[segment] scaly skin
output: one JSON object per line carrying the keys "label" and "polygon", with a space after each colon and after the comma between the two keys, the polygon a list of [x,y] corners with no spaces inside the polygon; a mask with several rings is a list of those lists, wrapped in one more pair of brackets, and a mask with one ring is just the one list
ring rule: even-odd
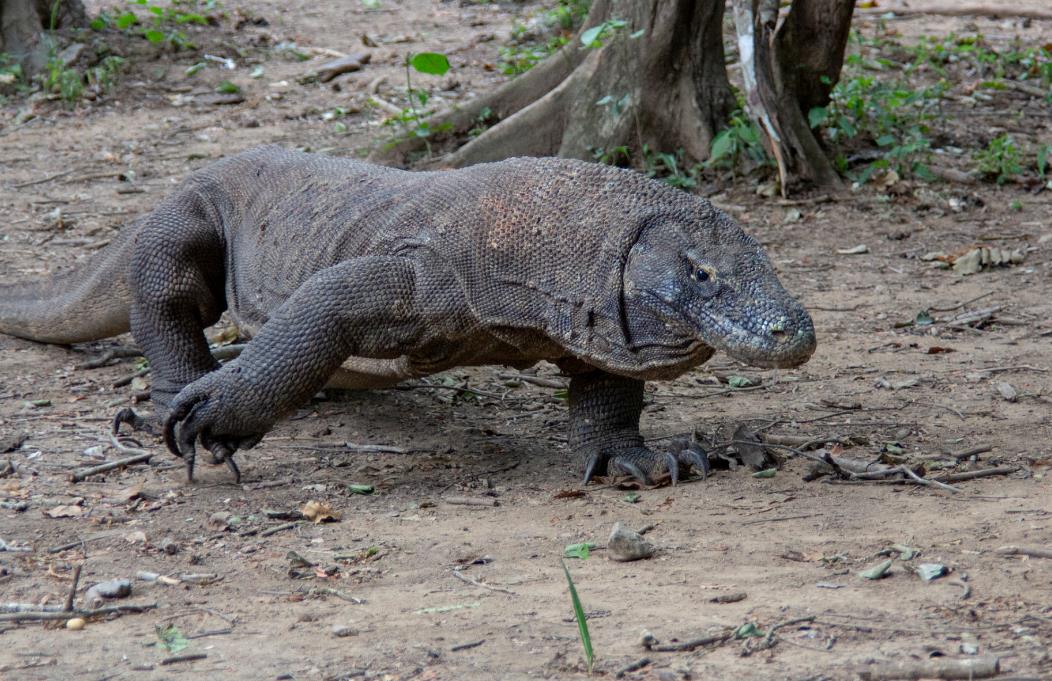
{"label": "scaly skin", "polygon": [[[759,245],[710,203],[629,171],[570,160],[521,158],[449,172],[413,173],[342,159],[261,148],[231,157],[199,171],[81,270],[37,285],[0,286],[0,332],[48,342],[74,342],[121,333],[130,325],[153,369],[152,398],[165,421],[165,440],[173,453],[185,457],[191,477],[197,443],[237,473],[232,453],[255,445],[272,426],[335,377],[341,387],[377,387],[463,365],[504,364],[521,367],[549,359],[570,374],[570,446],[587,459],[586,481],[595,474],[624,473],[649,483],[662,471],[675,479],[708,463],[702,451],[685,445],[667,453],[649,450],[638,431],[644,381],[673,378],[706,361],[718,349],[759,367],[791,367],[807,361],[816,343],[811,318],[783,288]],[[203,332],[225,309],[252,339],[241,356],[220,368],[209,353]]]}

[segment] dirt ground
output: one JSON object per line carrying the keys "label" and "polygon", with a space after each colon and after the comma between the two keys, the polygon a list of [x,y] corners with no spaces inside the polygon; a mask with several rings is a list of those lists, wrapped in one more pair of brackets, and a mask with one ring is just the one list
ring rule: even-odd
{"label": "dirt ground", "polygon": [[[793,371],[757,371],[720,357],[676,381],[650,384],[643,432],[655,438],[692,430],[727,433],[742,423],[778,422],[767,432],[841,444],[844,455],[875,461],[882,450],[958,472],[1012,466],[1011,473],[955,483],[958,493],[922,486],[804,481],[811,463],[791,456],[773,478],[755,478],[747,470],[718,471],[705,481],[630,493],[611,485],[579,486],[582,465],[565,450],[565,406],[553,388],[520,381],[502,368],[456,371],[437,380],[449,389],[410,388],[318,398],[241,458],[244,484],[234,486],[226,469],[202,466],[194,485],[156,439],[145,439],[153,461],[71,484],[71,471],[124,456],[108,445],[108,419],[148,386],[131,359],[84,371],[76,366],[131,338],[62,348],[0,336],[0,451],[20,432],[27,440],[1,457],[15,466],[0,484],[0,603],[62,604],[75,565],[82,565],[81,589],[115,577],[133,579],[132,596],[113,603],[157,605],[145,612],[92,620],[79,632],[54,623],[0,621],[0,679],[555,679],[587,677],[560,559],[571,542],[604,544],[614,521],[644,529],[657,554],[647,561],[617,564],[596,549],[588,560],[567,560],[588,616],[598,676],[612,678],[624,665],[649,657],[628,679],[853,679],[873,661],[915,662],[943,656],[997,655],[1005,678],[1052,679],[1052,560],[997,552],[1007,545],[1052,551],[1052,279],[1052,219],[1048,192],[1016,184],[872,186],[827,203],[815,197],[789,203],[757,197],[752,180],[705,191],[765,244],[785,283],[811,309],[820,338],[813,361]],[[10,100],[0,111],[0,280],[13,281],[75,262],[106,242],[123,221],[148,209],[193,168],[253,145],[268,143],[360,156],[391,134],[363,104],[366,89],[395,102],[404,77],[400,62],[407,51],[436,50],[451,55],[451,74],[424,82],[444,101],[468,97],[504,79],[492,67],[514,19],[536,9],[536,3],[492,4],[430,0],[385,0],[378,11],[357,3],[245,0],[228,4],[220,24],[191,35],[210,54],[235,60],[233,71],[214,63],[193,77],[184,73],[201,55],[159,53],[125,40],[133,64],[114,94],[69,110],[57,102]],[[905,35],[980,29],[992,40],[1052,41],[1052,22],[912,16],[893,22]],[[1000,121],[1052,143],[1050,109],[1006,96],[982,118],[948,111],[963,136]],[[1024,252],[1025,262],[964,277],[920,259],[927,252],[954,252],[975,243]],[[764,633],[785,622],[768,650],[758,637],[674,652],[646,651],[640,643],[645,630],[667,645],[752,622]],[[298,84],[298,77],[337,51],[371,51],[370,65],[331,84]],[[311,499],[327,503],[343,517],[336,523],[296,523],[266,535]],[[870,581],[857,574],[881,562],[895,543],[917,548],[919,557],[894,561],[889,577]],[[246,101],[226,107],[201,103],[221,79],[241,85]],[[950,574],[926,583],[910,569],[921,563],[943,564]],[[186,641],[178,652],[158,646],[159,632],[172,625]],[[304,63],[280,56],[283,41],[315,58]],[[750,377],[759,387],[729,390],[726,375]],[[401,453],[360,452],[344,443],[400,448]],[[494,506],[455,505],[456,497],[492,499]],[[876,15],[860,12],[858,28],[874,29]],[[164,575],[169,583],[135,579],[140,571]],[[956,464],[946,455],[989,448]],[[372,485],[373,495],[354,494],[350,484]],[[926,309],[935,323],[909,326]],[[559,380],[546,365],[538,375]]]}

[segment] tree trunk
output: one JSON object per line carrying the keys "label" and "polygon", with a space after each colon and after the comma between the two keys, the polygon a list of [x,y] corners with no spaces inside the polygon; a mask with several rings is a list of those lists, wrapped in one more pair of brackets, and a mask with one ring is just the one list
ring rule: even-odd
{"label": "tree trunk", "polygon": [[[500,122],[446,158],[444,164],[462,166],[514,156],[557,156],[592,159],[596,149],[629,148],[633,154],[640,154],[644,146],[659,151],[681,150],[698,161],[707,158],[712,139],[736,105],[726,74],[722,35],[723,0],[594,0],[581,32],[556,55],[494,92],[432,122],[432,130],[444,122],[452,123],[452,134],[463,134],[486,107],[500,118]],[[625,27],[607,32],[598,48],[583,47],[579,36],[608,20],[624,20]]]}
{"label": "tree trunk", "polygon": [[782,85],[795,94],[801,112],[806,116],[812,108],[828,105],[831,91],[839,80],[856,0],[793,0],[788,13],[775,38],[775,48]]}
{"label": "tree trunk", "polygon": [[765,136],[767,146],[778,165],[782,196],[786,195],[791,187],[803,181],[822,187],[840,186],[840,179],[810,128],[807,115],[812,107],[824,105],[839,75],[855,0],[794,0],[789,14],[776,34],[779,8],[778,0],[732,0],[746,95],[747,111]]}
{"label": "tree trunk", "polygon": [[43,39],[42,31],[52,29],[87,25],[87,16],[82,0],[0,0],[0,53],[8,53],[21,65],[25,74],[30,77],[43,70],[47,63],[48,48]]}

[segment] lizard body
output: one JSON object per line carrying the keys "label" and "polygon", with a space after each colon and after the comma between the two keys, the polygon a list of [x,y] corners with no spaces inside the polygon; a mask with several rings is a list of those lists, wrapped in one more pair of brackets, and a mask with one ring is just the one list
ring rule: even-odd
{"label": "lizard body", "polygon": [[[0,286],[0,332],[46,342],[71,343],[115,335],[131,329],[153,370],[152,398],[166,422],[166,440],[171,451],[187,458],[190,474],[198,441],[219,461],[257,443],[272,425],[327,383],[344,388],[380,387],[458,366],[500,364],[524,367],[548,359],[570,374],[570,446],[588,457],[586,477],[613,470],[647,480],[664,468],[676,479],[680,468],[704,466],[704,455],[694,448],[659,454],[647,448],[639,433],[643,380],[671,379],[706,361],[718,349],[756,366],[794,366],[807,360],[816,345],[811,318],[781,285],[761,247],[727,216],[708,202],[626,170],[572,160],[519,158],[452,171],[410,172],[350,160],[265,147],[232,156],[196,172],[146,216],[135,221],[85,266],[42,283]],[[220,367],[211,355],[202,330],[227,310],[251,340],[241,356]]]}

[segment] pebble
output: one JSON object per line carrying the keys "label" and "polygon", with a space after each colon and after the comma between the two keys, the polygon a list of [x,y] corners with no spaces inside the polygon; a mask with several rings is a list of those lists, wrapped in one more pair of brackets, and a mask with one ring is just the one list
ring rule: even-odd
{"label": "pebble", "polygon": [[103,601],[109,599],[123,598],[129,596],[132,591],[132,584],[130,579],[115,579],[106,582],[102,582],[95,585],[88,589],[84,594],[84,600],[89,606],[94,607]]}
{"label": "pebble", "polygon": [[638,532],[624,527],[620,522],[614,524],[607,545],[608,556],[610,560],[624,562],[650,558],[654,552],[654,547],[641,536]]}
{"label": "pebble", "polygon": [[86,621],[84,618],[76,617],[67,620],[65,625],[67,629],[71,630],[76,631],[82,630],[86,625]]}
{"label": "pebble", "polygon": [[359,633],[357,629],[350,626],[338,624],[334,624],[332,627],[332,634],[336,637],[344,637],[355,636]]}

